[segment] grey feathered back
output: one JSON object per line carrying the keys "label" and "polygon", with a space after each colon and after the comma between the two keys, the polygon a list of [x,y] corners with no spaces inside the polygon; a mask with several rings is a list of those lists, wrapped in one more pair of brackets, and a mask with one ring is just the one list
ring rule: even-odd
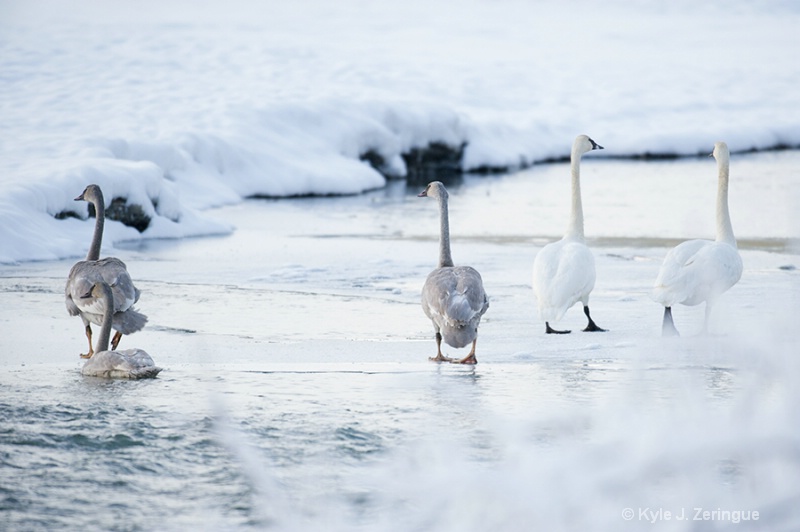
{"label": "grey feathered back", "polygon": [[89,185],[75,201],[90,201],[95,207],[98,219],[87,259],[76,263],[70,270],[65,288],[65,303],[69,314],[73,316],[80,315],[85,326],[91,323],[102,325],[103,301],[90,295],[93,284],[100,281],[107,283],[112,289],[114,304],[113,328],[123,334],[129,334],[141,330],[147,322],[147,317],[134,309],[132,305],[138,301],[140,292],[134,285],[124,262],[113,256],[97,260],[103,231],[104,209],[102,192],[97,185]]}
{"label": "grey feathered back", "polygon": [[163,369],[156,366],[153,360],[148,353],[140,349],[129,349],[120,351],[100,351],[87,361],[82,368],[81,373],[86,376],[106,378],[119,378],[134,379],[155,378]]}
{"label": "grey feathered back", "polygon": [[467,266],[437,268],[430,273],[423,287],[422,294],[422,304],[424,312],[433,322],[447,344],[456,348],[465,347],[477,337],[477,330],[482,316],[489,308],[488,298],[483,288],[481,275],[474,268]]}
{"label": "grey feathered back", "polygon": [[489,307],[488,298],[484,290],[481,277],[478,271],[468,266],[454,266],[450,246],[448,201],[449,196],[443,184],[439,182],[431,182],[421,195],[438,199],[440,215],[439,257],[438,266],[428,276],[422,290],[422,304],[424,312],[432,321],[437,332],[441,333],[444,341],[449,345],[456,348],[464,347],[477,338],[477,330],[482,316]]}

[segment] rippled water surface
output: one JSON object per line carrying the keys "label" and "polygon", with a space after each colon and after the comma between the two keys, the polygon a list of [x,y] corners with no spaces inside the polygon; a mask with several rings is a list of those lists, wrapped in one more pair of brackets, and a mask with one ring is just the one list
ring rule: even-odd
{"label": "rippled water surface", "polygon": [[[710,335],[701,335],[703,308],[679,308],[674,312],[681,339],[660,338],[661,309],[646,296],[668,244],[685,236],[711,236],[714,168],[708,161],[586,164],[584,195],[587,229],[597,259],[598,281],[592,297],[593,316],[609,333],[584,334],[581,309],[571,309],[563,323],[573,334],[547,338],[537,318],[529,278],[533,257],[542,244],[557,237],[565,224],[564,165],[551,165],[508,176],[469,178],[450,186],[454,260],[480,269],[492,304],[481,326],[476,368],[427,363],[435,349],[431,329],[419,305],[419,290],[436,257],[436,207],[399,182],[361,197],[252,201],[214,213],[238,226],[232,237],[151,243],[117,249],[143,293],[138,307],[151,318],[145,331],[123,338],[121,346],[145,348],[164,370],[155,381],[124,382],[81,377],[79,353],[86,348],[81,323],[65,314],[62,285],[72,260],[0,267],[0,334],[3,350],[0,386],[0,528],[10,530],[617,530],[796,529],[800,524],[800,433],[796,317],[800,261],[786,213],[794,207],[796,154],[748,156],[741,175],[766,175],[777,188],[751,186],[746,198],[731,196],[734,229],[741,235],[745,274],[713,313]],[[699,509],[760,512],[757,519],[676,520],[675,514]],[[685,188],[706,179],[711,170],[711,193],[697,198],[661,186],[677,172]],[[645,189],[658,188],[664,216],[648,217]],[[663,510],[655,520],[641,509]],[[603,193],[627,188],[625,196]]]}

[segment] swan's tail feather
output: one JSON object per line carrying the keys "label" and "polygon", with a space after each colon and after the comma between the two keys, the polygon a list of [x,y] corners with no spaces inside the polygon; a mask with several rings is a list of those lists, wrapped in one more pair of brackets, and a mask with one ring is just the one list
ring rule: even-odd
{"label": "swan's tail feather", "polygon": [[148,320],[147,316],[137,311],[131,307],[124,312],[113,314],[113,328],[123,334],[131,334],[140,330],[143,329]]}
{"label": "swan's tail feather", "polygon": [[469,322],[475,316],[475,311],[472,307],[466,295],[458,294],[453,296],[448,303],[446,314],[450,321],[455,325],[463,326]]}

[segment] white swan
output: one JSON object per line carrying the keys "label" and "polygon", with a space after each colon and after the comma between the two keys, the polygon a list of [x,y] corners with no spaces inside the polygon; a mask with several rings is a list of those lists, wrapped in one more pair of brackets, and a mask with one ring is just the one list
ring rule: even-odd
{"label": "white swan", "polygon": [[707,332],[710,312],[718,297],[738,282],[744,269],[732,228],[728,205],[729,167],[729,151],[725,142],[717,142],[711,155],[717,160],[718,170],[718,185],[716,207],[716,241],[696,239],[684,242],[675,247],[666,255],[651,293],[652,298],[665,307],[662,325],[662,335],[679,335],[672,318],[671,307],[678,303],[691,306],[706,302],[704,328]]}
{"label": "white swan", "polygon": [[123,334],[129,334],[141,330],[147,321],[147,317],[134,309],[133,305],[139,298],[140,292],[133,284],[124,262],[114,257],[110,257],[99,260],[105,216],[105,206],[102,191],[98,185],[89,185],[74,201],[88,201],[94,205],[96,214],[95,228],[92,242],[85,260],[77,262],[70,270],[65,289],[65,303],[70,316],[80,315],[85,327],[85,331],[89,345],[89,353],[79,355],[84,358],[90,358],[93,353],[91,322],[100,326],[103,322],[103,306],[97,299],[85,296],[96,282],[104,281],[112,287],[114,304],[113,327],[117,332],[112,341],[112,349],[116,349]]}
{"label": "white swan", "polygon": [[[428,276],[422,290],[422,306],[425,313],[434,325],[437,348],[437,356],[430,359],[439,362],[445,361],[466,364],[476,364],[477,360],[475,355],[478,326],[482,316],[489,307],[489,301],[482,284],[481,276],[474,268],[467,266],[454,266],[451,254],[450,244],[448,208],[448,194],[443,184],[437,181],[429,184],[419,197],[430,197],[438,200],[440,215],[439,264]],[[443,339],[450,346],[460,348],[472,343],[472,348],[467,356],[459,360],[446,357],[442,354],[441,343]]]}
{"label": "white swan", "polygon": [[546,245],[537,254],[534,261],[532,286],[538,301],[539,317],[546,323],[546,333],[569,333],[569,330],[554,330],[549,323],[559,321],[570,307],[578,301],[582,302],[585,315],[588,319],[588,324],[584,331],[606,331],[596,325],[591,317],[588,305],[589,296],[594,287],[596,275],[593,254],[585,243],[584,226],[580,187],[580,161],[583,154],[590,151],[604,148],[585,135],[579,135],[574,141],[571,153],[572,196],[570,221],[567,232],[561,240]]}
{"label": "white swan", "polygon": [[105,281],[99,281],[92,286],[90,291],[81,297],[88,299],[93,299],[100,302],[104,308],[102,325],[94,355],[86,361],[81,371],[83,375],[96,377],[138,379],[156,377],[162,368],[156,367],[150,355],[141,349],[131,349],[120,351],[108,350],[109,340],[113,317],[113,294],[112,289]]}

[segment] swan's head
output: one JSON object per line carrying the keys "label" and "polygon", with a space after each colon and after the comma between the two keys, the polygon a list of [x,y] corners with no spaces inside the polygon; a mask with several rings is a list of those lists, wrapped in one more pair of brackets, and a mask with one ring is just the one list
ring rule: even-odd
{"label": "swan's head", "polygon": [[581,155],[590,151],[598,149],[605,149],[598,144],[592,139],[586,135],[579,135],[575,140],[573,146],[573,152]]}
{"label": "swan's head", "polygon": [[97,281],[92,287],[90,292],[82,297],[91,297],[102,300],[107,299],[113,298],[112,288],[104,281]]}
{"label": "swan's head", "polygon": [[86,201],[92,203],[100,203],[104,201],[102,192],[99,186],[94,184],[89,184],[85,189],[81,195],[75,198],[75,201]]}
{"label": "swan's head", "polygon": [[448,199],[448,193],[445,187],[440,181],[435,181],[428,184],[425,190],[423,190],[417,197],[430,197],[438,199],[440,198],[444,199]]}
{"label": "swan's head", "polygon": [[715,158],[719,162],[727,162],[729,159],[729,150],[727,145],[724,141],[720,141],[715,143],[713,152],[709,155]]}

